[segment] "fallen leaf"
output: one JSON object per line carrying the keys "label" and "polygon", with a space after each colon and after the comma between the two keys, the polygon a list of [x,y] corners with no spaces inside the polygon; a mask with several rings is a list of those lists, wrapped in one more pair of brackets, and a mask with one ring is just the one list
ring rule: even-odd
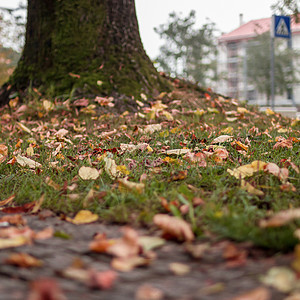
{"label": "fallen leaf", "polygon": [[8,147],[4,144],[0,144],[0,154],[4,155],[2,156],[7,156],[8,154]]}
{"label": "fallen leaf", "polygon": [[170,178],[169,178],[168,182],[175,181],[183,180],[187,177],[188,173],[188,171],[186,170],[181,170],[179,171],[175,171],[174,173],[170,174]]}
{"label": "fallen leaf", "polygon": [[122,258],[131,257],[135,256],[139,254],[141,248],[138,241],[138,233],[133,229],[129,227],[122,227],[123,237],[120,239],[115,240],[115,244],[114,242],[107,250],[106,253],[110,254],[114,256]]}
{"label": "fallen leaf", "polygon": [[21,166],[26,167],[26,166],[32,169],[34,169],[38,167],[42,167],[42,165],[40,163],[36,162],[35,161],[28,158],[20,155],[19,154],[16,156],[16,160]]}
{"label": "fallen leaf", "polygon": [[264,192],[255,188],[255,187],[248,182],[244,181],[246,180],[241,180],[241,188],[247,191],[249,194],[254,195],[260,196],[264,196]]}
{"label": "fallen leaf", "polygon": [[250,164],[244,165],[232,170],[231,169],[227,169],[227,172],[231,174],[233,176],[238,179],[242,179],[246,177],[251,176],[256,172],[263,170],[267,163],[266,163],[262,161],[254,161]]}
{"label": "fallen leaf", "polygon": [[79,225],[84,224],[88,224],[96,221],[100,218],[99,217],[97,214],[93,214],[91,211],[87,210],[82,210],[78,212],[74,218],[72,218],[66,217],[66,221],[67,221],[74,224]]}
{"label": "fallen leaf", "polygon": [[0,201],[0,207],[4,206],[10,203],[14,200],[15,196],[15,194],[13,194],[13,195],[4,200]]}
{"label": "fallen leaf", "polygon": [[36,267],[41,267],[43,264],[44,263],[40,260],[26,253],[11,253],[9,257],[4,260],[5,265],[6,264],[15,265],[19,267],[25,268]]}
{"label": "fallen leaf", "polygon": [[229,135],[222,135],[214,139],[211,143],[212,144],[222,143],[231,141],[233,136]]}
{"label": "fallen leaf", "polygon": [[65,129],[62,129],[58,130],[55,134],[55,136],[61,139],[67,135],[69,131]]}
{"label": "fallen leaf", "polygon": [[89,272],[89,276],[88,281],[87,283],[89,287],[94,288],[103,289],[101,290],[111,289],[115,282],[118,277],[118,275],[115,271],[111,270],[103,271],[101,272],[92,270],[90,271]]}
{"label": "fallen leaf", "polygon": [[106,172],[112,180],[114,180],[118,177],[120,177],[124,175],[119,171],[117,170],[117,166],[114,160],[108,157],[106,157],[104,158],[105,166],[105,170]]}
{"label": "fallen leaf", "polygon": [[165,240],[159,237],[153,236],[140,236],[138,239],[138,243],[142,248],[144,252],[150,251],[151,250],[162,246],[165,244]]}
{"label": "fallen leaf", "polygon": [[143,129],[143,133],[148,134],[146,133],[151,134],[152,134],[156,131],[161,131],[162,129],[162,128],[161,124],[153,124],[149,125],[146,125],[144,131]]}
{"label": "fallen leaf", "polygon": [[265,285],[271,286],[281,292],[286,293],[290,292],[298,286],[299,286],[297,278],[295,272],[290,269],[286,267],[272,267],[267,273],[267,274],[262,277],[261,280]]}
{"label": "fallen leaf", "polygon": [[162,153],[164,153],[168,155],[181,155],[189,153],[192,150],[188,149],[174,149],[172,150],[168,150]]}
{"label": "fallen leaf", "polygon": [[144,284],[138,288],[135,294],[135,300],[160,300],[164,299],[164,293],[159,289],[152,286],[148,284]]}
{"label": "fallen leaf", "polygon": [[291,209],[278,212],[268,219],[264,219],[259,222],[259,226],[262,228],[271,227],[279,227],[284,225],[296,219],[299,219],[300,217],[300,208],[295,208],[297,209]]}
{"label": "fallen leaf", "polygon": [[237,150],[242,150],[247,152],[248,150],[248,146],[244,144],[239,141],[233,141],[231,144],[232,147]]}
{"label": "fallen leaf", "polygon": [[187,274],[190,273],[191,269],[189,265],[181,263],[174,262],[169,264],[169,268],[172,273],[179,276],[182,276]]}
{"label": "fallen leaf", "polygon": [[268,288],[263,287],[259,287],[257,288],[247,292],[240,294],[240,295],[233,298],[230,299],[232,300],[270,300],[271,298],[271,293]]}
{"label": "fallen leaf", "polygon": [[60,185],[56,183],[48,176],[45,178],[45,183],[49,186],[50,186],[56,190],[57,191],[59,191],[61,189]]}
{"label": "fallen leaf", "polygon": [[30,291],[26,299],[27,300],[43,300],[47,299],[52,300],[67,300],[67,298],[63,295],[62,290],[61,290],[57,281],[51,278],[40,278],[30,283]]}
{"label": "fallen leaf", "polygon": [[128,181],[126,178],[122,178],[124,179],[119,179],[118,178],[119,188],[121,191],[127,190],[132,191],[136,191],[140,194],[144,192],[145,186],[145,184],[143,183],[137,183]]}
{"label": "fallen leaf", "polygon": [[6,222],[11,225],[19,226],[22,225],[22,226],[26,225],[26,221],[21,215],[17,214],[15,215],[7,215],[0,218],[0,223],[4,223]]}
{"label": "fallen leaf", "polygon": [[158,214],[154,216],[153,220],[154,224],[163,230],[163,233],[179,240],[180,241],[185,241],[189,242],[193,240],[195,238],[189,223],[183,220],[176,217],[171,216],[164,214]]}
{"label": "fallen leaf", "polygon": [[99,171],[95,168],[82,166],[79,170],[78,174],[81,179],[86,180],[96,180],[99,176]]}
{"label": "fallen leaf", "polygon": [[8,238],[0,238],[0,249],[12,248],[22,246],[28,243],[30,241],[24,236],[14,236],[16,237]]}
{"label": "fallen leaf", "polygon": [[19,127],[21,129],[26,132],[30,134],[32,134],[32,131],[27,127],[23,124],[19,122],[17,122],[17,124]]}
{"label": "fallen leaf", "polygon": [[138,256],[130,256],[132,257],[119,258],[121,257],[114,258],[111,263],[111,267],[118,271],[124,272],[128,272],[133,270],[134,268],[142,266],[147,266],[151,263],[151,259]]}
{"label": "fallen leaf", "polygon": [[192,163],[196,164],[200,167],[205,167],[207,166],[207,162],[206,160],[207,158],[205,154],[201,152],[194,153],[188,152],[184,155],[183,159],[184,159]]}

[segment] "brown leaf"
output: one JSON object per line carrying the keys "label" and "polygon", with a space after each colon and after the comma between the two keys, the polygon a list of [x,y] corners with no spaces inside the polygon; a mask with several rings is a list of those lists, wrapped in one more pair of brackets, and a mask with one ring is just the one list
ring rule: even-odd
{"label": "brown leaf", "polygon": [[195,238],[190,225],[185,221],[176,217],[171,216],[164,214],[158,214],[154,216],[153,220],[154,224],[161,228],[163,231],[163,233],[179,240],[180,241],[185,241],[189,242],[193,240]]}
{"label": "brown leaf", "polygon": [[191,270],[190,266],[186,264],[174,262],[175,263],[170,263],[169,266],[170,271],[175,275],[182,276],[188,274]]}
{"label": "brown leaf", "polygon": [[172,181],[176,181],[183,180],[187,177],[188,171],[186,170],[179,170],[181,171],[177,171],[173,173],[170,176],[172,177],[167,181],[171,182]]}
{"label": "brown leaf", "polygon": [[112,270],[109,270],[100,272],[92,270],[89,273],[89,278],[87,284],[92,288],[106,289],[110,289],[112,287],[116,280],[118,276],[116,272]]}
{"label": "brown leaf", "polygon": [[31,203],[27,203],[22,206],[11,207],[3,208],[2,211],[4,213],[21,213],[28,212],[32,210],[36,203],[37,202],[29,202]]}
{"label": "brown leaf", "polygon": [[113,259],[111,263],[112,268],[113,268],[116,270],[123,272],[127,272],[131,271],[136,267],[143,266],[147,266],[150,264],[151,260],[151,259],[138,256],[131,256],[133,257],[128,257],[122,258],[118,257]]}
{"label": "brown leaf", "polygon": [[22,225],[23,227],[26,223],[26,219],[25,221],[22,216],[18,214],[14,215],[12,215],[4,216],[0,218],[0,223],[2,223],[6,222],[12,225],[18,226]]}
{"label": "brown leaf", "polygon": [[0,201],[0,206],[4,206],[8,204],[14,200],[15,196],[15,194],[13,194],[13,195],[4,200]]}
{"label": "brown leaf", "polygon": [[14,254],[10,254],[10,256],[4,260],[4,263],[8,264],[13,265],[24,268],[35,267],[41,267],[43,263],[41,262],[43,261],[39,260],[32,256],[26,253],[12,253]]}
{"label": "brown leaf", "polygon": [[297,209],[291,209],[278,212],[268,219],[264,219],[259,222],[259,226],[262,228],[271,227],[279,227],[284,225],[296,219],[299,219],[300,217],[300,208],[295,208]]}
{"label": "brown leaf", "polygon": [[260,287],[253,290],[249,291],[231,299],[232,300],[270,300],[271,298],[271,293],[268,288],[263,287]]}
{"label": "brown leaf", "polygon": [[34,281],[30,284],[30,291],[28,296],[25,300],[47,300],[45,299],[54,300],[67,300],[67,299],[63,294],[56,280],[49,278],[42,278]]}
{"label": "brown leaf", "polygon": [[135,300],[162,300],[164,297],[163,291],[159,289],[152,286],[148,284],[143,284],[145,285],[140,286],[136,292],[135,296]]}

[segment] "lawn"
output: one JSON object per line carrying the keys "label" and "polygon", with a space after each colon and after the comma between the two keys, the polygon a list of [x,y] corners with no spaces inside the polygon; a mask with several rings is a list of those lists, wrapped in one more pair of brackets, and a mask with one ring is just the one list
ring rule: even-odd
{"label": "lawn", "polygon": [[300,189],[299,162],[300,122],[282,116],[269,109],[260,113],[256,107],[197,88],[192,85],[174,80],[174,92],[161,94],[155,99],[148,99],[144,94],[138,99],[121,99],[105,97],[85,98],[74,100],[64,96],[53,99],[41,98],[36,90],[22,103],[16,98],[11,100],[8,106],[1,109],[0,126],[0,208],[7,212],[30,211],[32,205],[50,209],[63,218],[73,216],[80,210],[89,210],[99,215],[100,220],[137,226],[153,226],[153,217],[158,214],[166,214],[183,219],[190,225],[198,240],[210,238],[218,239],[225,237],[240,241],[250,241],[259,246],[283,251],[290,250],[298,243],[296,230],[299,226]]}

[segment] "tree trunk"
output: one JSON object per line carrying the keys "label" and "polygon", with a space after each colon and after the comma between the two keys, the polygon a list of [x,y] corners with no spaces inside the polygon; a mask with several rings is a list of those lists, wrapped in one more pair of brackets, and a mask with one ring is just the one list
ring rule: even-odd
{"label": "tree trunk", "polygon": [[6,103],[14,92],[23,92],[30,87],[34,87],[44,94],[51,96],[65,95],[69,96],[75,92],[82,95],[93,94],[109,95],[113,92],[120,94],[136,96],[142,92],[148,94],[157,93],[160,89],[167,90],[167,83],[160,77],[144,50],[140,38],[134,0],[28,0],[28,12],[25,43],[24,49],[18,65],[8,83],[3,86],[0,92],[0,105]]}

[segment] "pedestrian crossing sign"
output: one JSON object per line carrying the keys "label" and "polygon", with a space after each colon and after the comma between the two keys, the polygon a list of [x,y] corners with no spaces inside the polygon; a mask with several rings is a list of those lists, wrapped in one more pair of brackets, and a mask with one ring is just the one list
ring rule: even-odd
{"label": "pedestrian crossing sign", "polygon": [[291,37],[291,32],[290,17],[288,16],[278,16],[274,15],[273,17],[272,24],[273,37],[286,38],[290,39]]}

